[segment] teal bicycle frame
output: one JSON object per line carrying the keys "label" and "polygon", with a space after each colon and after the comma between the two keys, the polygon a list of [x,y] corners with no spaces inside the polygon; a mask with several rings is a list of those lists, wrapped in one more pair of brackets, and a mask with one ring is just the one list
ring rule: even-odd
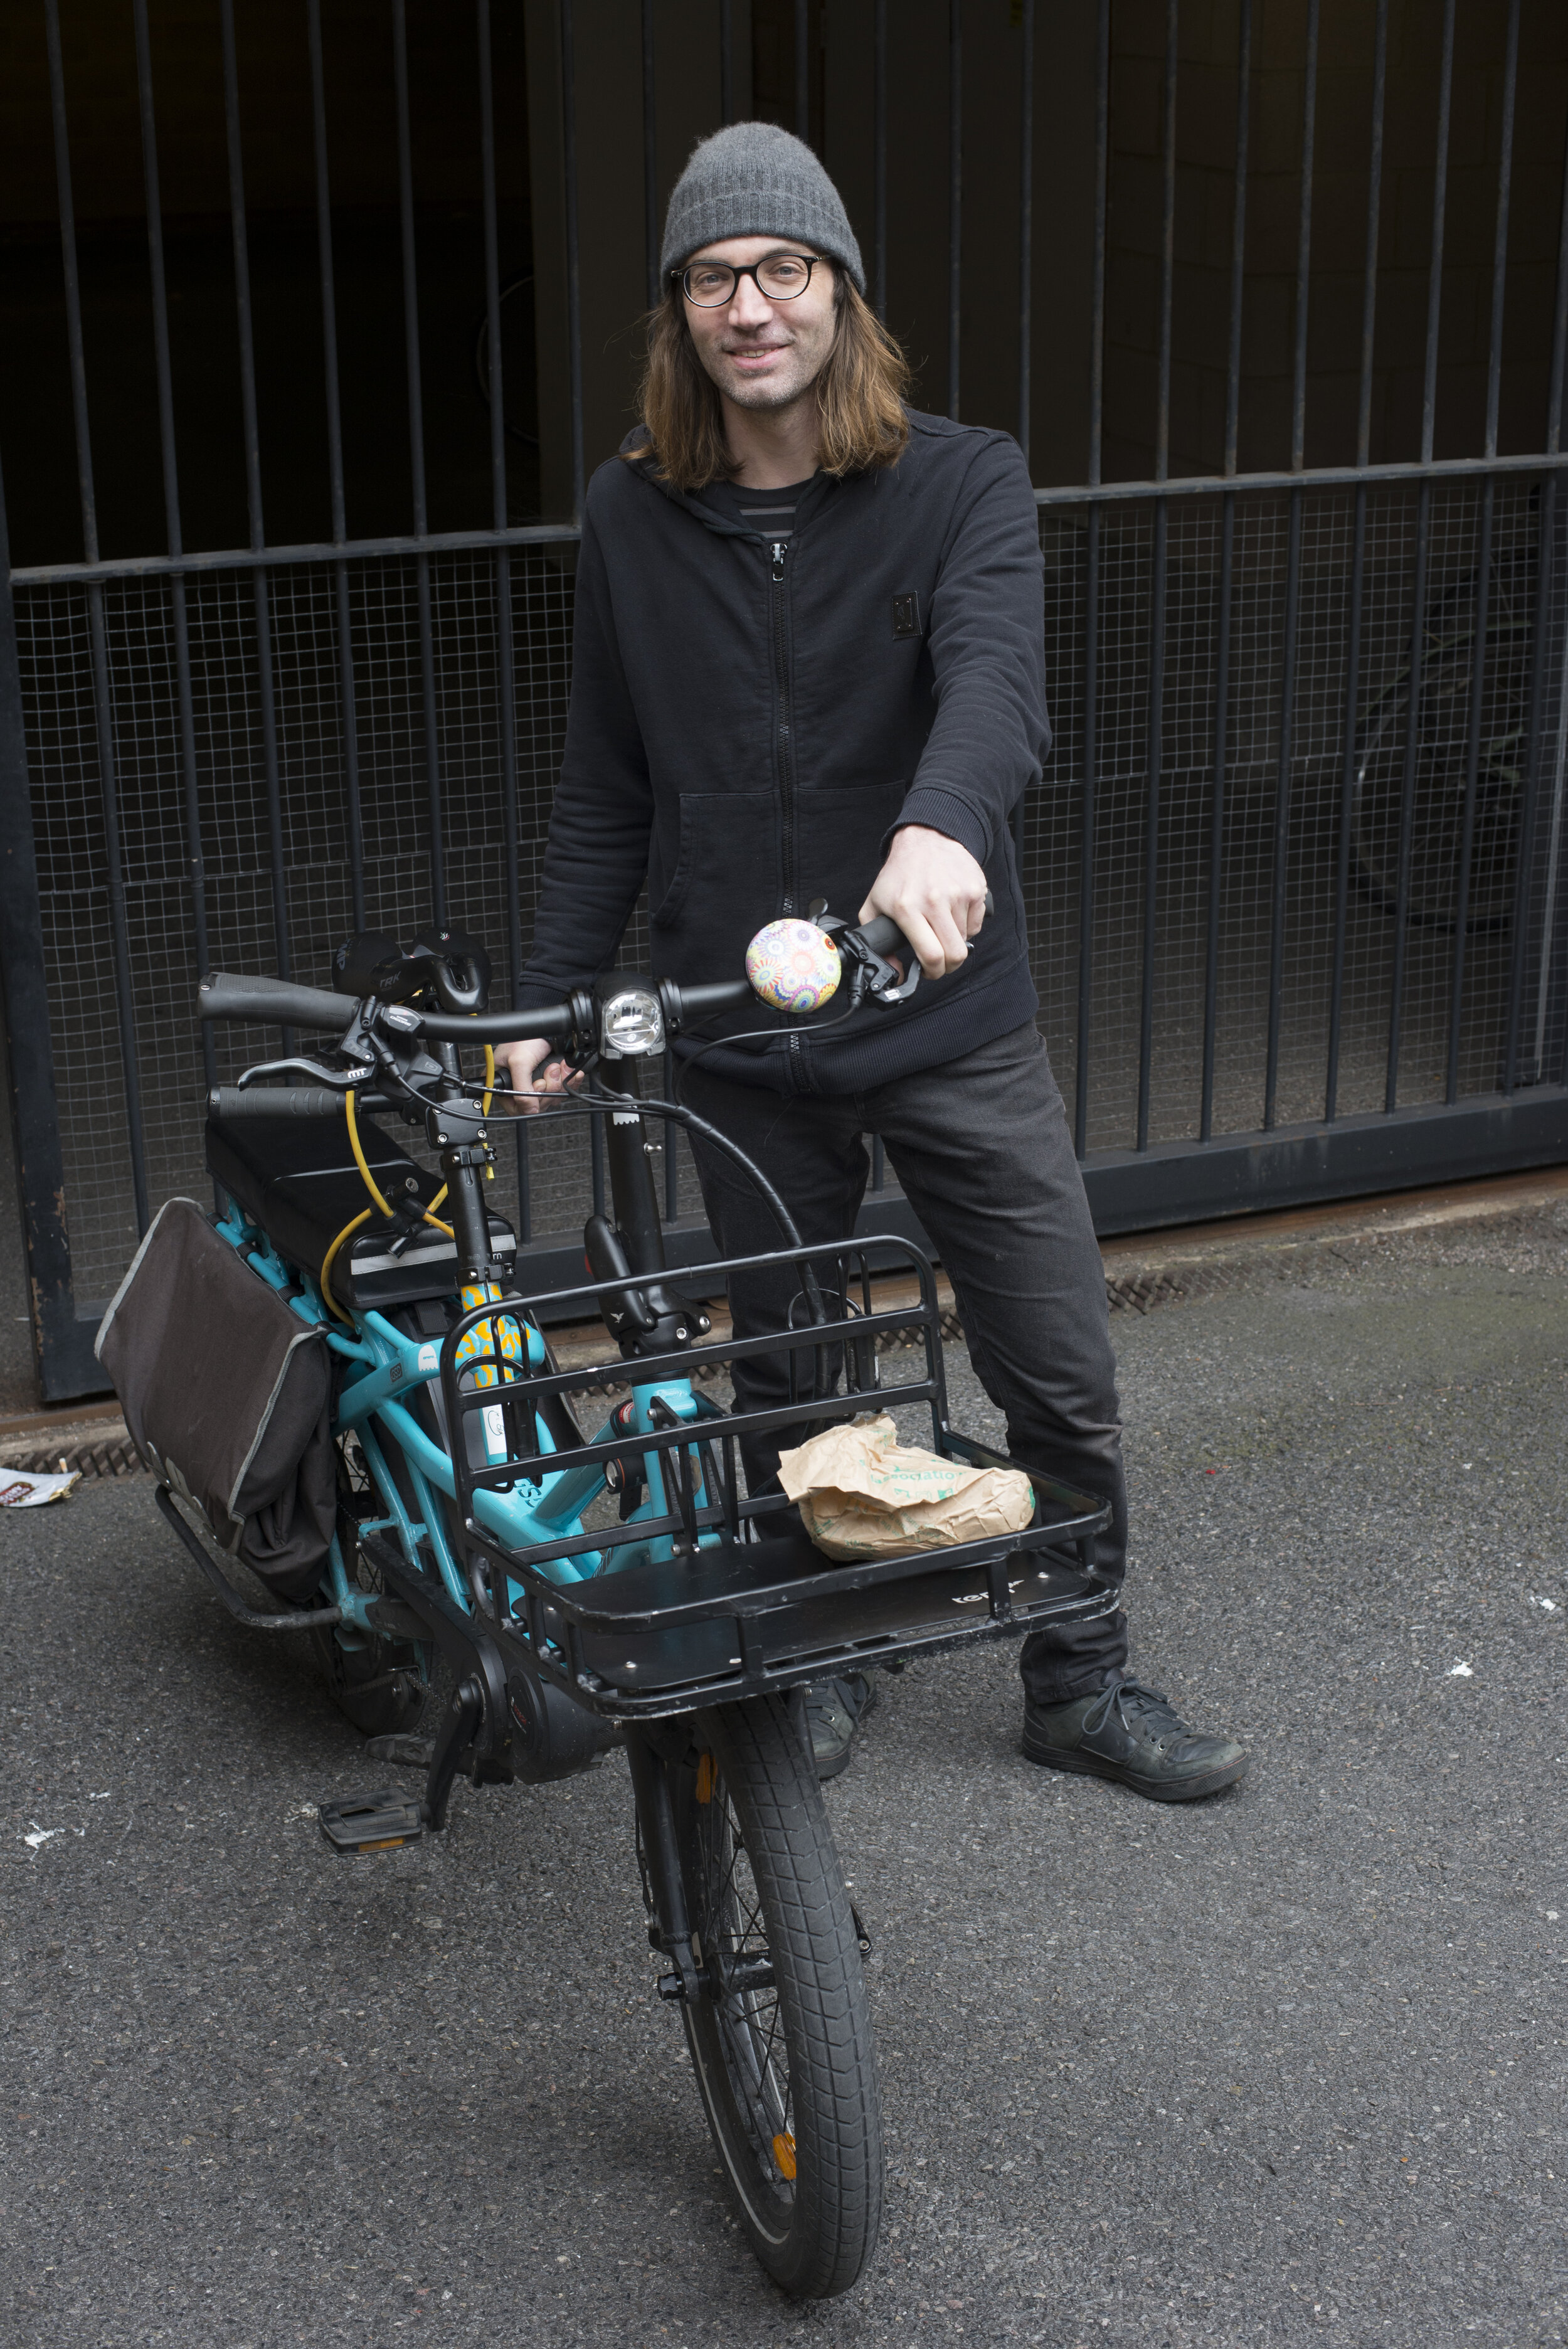
{"label": "teal bicycle frame", "polygon": [[[324,1331],[326,1344],[343,1365],[333,1426],[334,1436],[354,1435],[385,1513],[359,1520],[359,1536],[387,1535],[396,1540],[408,1567],[422,1570],[432,1564],[450,1600],[471,1614],[474,1603],[469,1578],[455,1553],[441,1503],[456,1504],[457,1487],[450,1454],[421,1426],[407,1404],[416,1389],[438,1381],[441,1348],[438,1340],[409,1337],[377,1311],[355,1309],[348,1328],[328,1311],[316,1274],[283,1257],[267,1234],[231,1201],[216,1230],[303,1321]],[[583,1514],[610,1488],[603,1466],[593,1463],[517,1485],[511,1493],[482,1491],[474,1495],[475,1515],[485,1534],[504,1547],[520,1548],[584,1535]],[[694,1423],[725,1415],[684,1379],[634,1385],[627,1416],[608,1418],[590,1441],[598,1444],[624,1437],[630,1452],[652,1426],[655,1409]],[[538,1569],[563,1586],[672,1555],[672,1536],[665,1533],[607,1553],[588,1550],[547,1562]],[[337,1635],[345,1646],[360,1646],[375,1635],[367,1610],[376,1595],[354,1585],[335,1531],[323,1579],[323,1593],[343,1614]],[[664,1518],[666,1506],[658,1453],[642,1455],[648,1493],[626,1521]],[[531,1371],[546,1369],[549,1356],[540,1331],[503,1299],[496,1309],[517,1327]],[[505,1457],[502,1439],[486,1429],[487,1450],[491,1459]],[[536,1423],[541,1451],[556,1449],[546,1424]],[[391,1471],[385,1445],[398,1452],[404,1487]],[[701,1458],[693,1446],[693,1474],[701,1484]]]}

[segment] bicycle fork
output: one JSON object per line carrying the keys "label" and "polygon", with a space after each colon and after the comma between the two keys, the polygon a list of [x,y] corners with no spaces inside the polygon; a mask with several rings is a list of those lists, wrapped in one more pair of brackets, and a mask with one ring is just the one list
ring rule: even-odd
{"label": "bicycle fork", "polygon": [[648,1930],[651,1947],[671,1959],[676,1971],[658,1979],[658,1995],[670,2002],[696,2001],[704,1987],[694,1948],[676,1829],[670,1772],[680,1765],[688,1741],[682,1723],[674,1735],[635,1728],[626,1730],[626,1747],[634,1788],[646,1891],[652,1913]]}

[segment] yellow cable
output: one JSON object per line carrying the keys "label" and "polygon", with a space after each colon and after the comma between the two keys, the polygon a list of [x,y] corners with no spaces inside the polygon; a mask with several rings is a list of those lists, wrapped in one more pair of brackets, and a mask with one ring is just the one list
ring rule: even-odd
{"label": "yellow cable", "polygon": [[343,1244],[363,1225],[369,1220],[372,1211],[367,1207],[344,1227],[333,1241],[323,1261],[319,1278],[324,1299],[331,1311],[343,1320],[352,1325],[352,1316],[338,1305],[331,1291],[330,1279],[333,1264]]}
{"label": "yellow cable", "polygon": [[[358,1170],[378,1210],[390,1222],[394,1213],[377,1185],[366,1160],[357,1129],[354,1092],[351,1088],[346,1095],[346,1113],[352,1152]],[[336,1236],[324,1258],[320,1278],[323,1293],[329,1309],[343,1320],[351,1320],[333,1298],[329,1283],[332,1266],[344,1242],[368,1219],[372,1211],[366,1208]],[[447,1195],[449,1186],[444,1184],[423,1212],[426,1219],[449,1237],[456,1237],[452,1228],[431,1212]]]}
{"label": "yellow cable", "polygon": [[455,1237],[453,1227],[443,1221],[433,1212],[448,1195],[449,1185],[444,1184],[431,1200],[423,1209],[424,1219],[450,1237]]}
{"label": "yellow cable", "polygon": [[[484,1050],[486,1088],[481,1103],[481,1114],[488,1122],[495,1081],[496,1067],[493,1048],[486,1043]],[[494,1181],[495,1166],[491,1164],[486,1166],[484,1178],[488,1181]]]}
{"label": "yellow cable", "polygon": [[378,1189],[366,1161],[359,1137],[356,1114],[355,1093],[352,1089],[346,1093],[346,1109],[348,1133],[353,1154],[359,1171],[374,1202],[384,1216],[390,1220],[394,1212]]}

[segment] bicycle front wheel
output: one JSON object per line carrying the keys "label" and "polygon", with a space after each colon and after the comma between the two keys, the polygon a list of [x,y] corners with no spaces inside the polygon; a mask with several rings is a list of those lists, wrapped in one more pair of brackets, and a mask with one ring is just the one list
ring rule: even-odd
{"label": "bicycle front wheel", "polygon": [[693,1723],[696,1759],[676,1774],[674,1792],[695,1955],[711,1993],[682,2008],[687,2040],[711,2131],[757,2257],[783,2289],[799,2296],[828,2297],[853,2285],[875,2248],[883,2182],[880,2101],[859,1937],[813,1766],[778,1698],[702,1713]]}

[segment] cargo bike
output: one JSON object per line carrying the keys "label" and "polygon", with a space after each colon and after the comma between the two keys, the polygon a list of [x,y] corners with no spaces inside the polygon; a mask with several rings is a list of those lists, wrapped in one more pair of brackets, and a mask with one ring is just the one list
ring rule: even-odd
{"label": "cargo bike", "polygon": [[[678,2009],[711,2134],[756,2256],[787,2292],[821,2297],[850,2287],[874,2248],[882,2189],[879,2092],[862,1964],[871,1943],[847,1893],[811,1757],[800,1692],[810,1682],[1108,1610],[1116,1594],[1092,1563],[1105,1506],[1032,1471],[1037,1509],[1026,1530],[955,1548],[833,1563],[813,1546],[781,1491],[747,1492],[738,1445],[749,1434],[789,1442],[864,1411],[906,1406],[933,1450],[977,1466],[1010,1464],[950,1425],[934,1276],[921,1249],[892,1235],[806,1247],[766,1174],[681,1102],[646,1098],[642,1071],[715,1014],[757,999],[748,980],[686,988],[617,972],[548,1011],[490,1011],[485,951],[458,932],[428,931],[408,947],[363,935],[336,951],[333,991],[217,973],[201,984],[201,1019],[282,1026],[286,1053],[209,1094],[206,1152],[224,1212],[169,1203],[114,1301],[100,1341],[170,1523],[240,1621],[315,1641],[335,1695],[378,1763],[422,1768],[423,1783],[319,1806],[326,1842],[348,1857],[400,1848],[445,1828],[456,1780],[477,1786],[562,1779],[624,1746],[634,1796],[636,1852],[660,1997]],[[493,1045],[526,1025],[585,1077],[551,1112],[603,1119],[610,1212],[589,1218],[583,1287],[532,1296],[513,1231],[485,1197],[495,1162]],[[779,1224],[776,1251],[669,1272],[648,1152],[649,1118],[692,1128],[742,1164]],[[846,1011],[907,993],[919,973],[891,923],[854,928],[820,920]],[[758,1339],[716,1333],[704,1309],[738,1272],[785,1266],[797,1288],[788,1330]],[[703,1388],[748,1353],[787,1358],[785,1405],[728,1412]],[[557,1365],[547,1330],[599,1314],[611,1342],[594,1362]],[[253,1356],[272,1415],[221,1407]],[[440,1180],[377,1131],[390,1117],[423,1134]],[[271,1583],[276,1605],[255,1609],[231,1578],[235,1557]],[[224,1456],[201,1458],[192,1426],[238,1423]],[[897,1330],[909,1376],[884,1385],[882,1346]],[[319,1060],[290,1050],[295,1030],[336,1039]]]}

